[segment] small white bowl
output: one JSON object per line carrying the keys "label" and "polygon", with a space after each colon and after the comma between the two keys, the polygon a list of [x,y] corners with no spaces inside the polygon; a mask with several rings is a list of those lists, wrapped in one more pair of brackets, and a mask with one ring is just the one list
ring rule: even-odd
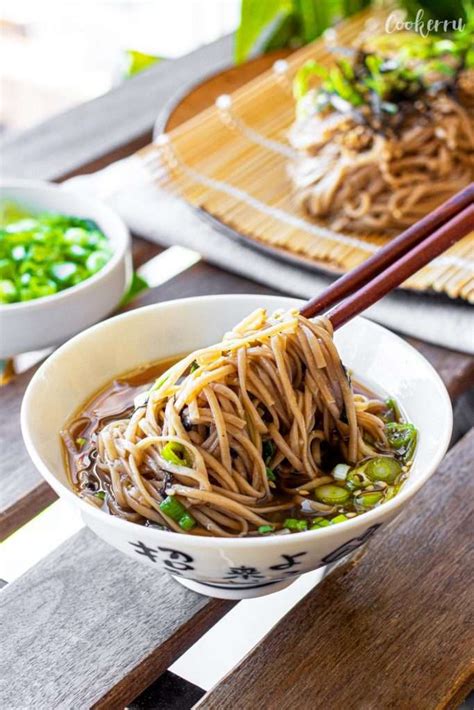
{"label": "small white bowl", "polygon": [[433,473],[447,450],[452,430],[452,409],[446,389],[434,369],[417,351],[393,333],[365,319],[357,318],[336,332],[336,341],[345,364],[378,392],[394,396],[408,418],[419,429],[419,443],[409,478],[396,498],[371,511],[336,526],[291,535],[255,538],[217,538],[190,536],[140,526],[106,514],[83,501],[72,492],[66,473],[59,433],[67,419],[89,398],[116,376],[145,364],[195,349],[218,341],[224,332],[257,307],[262,306],[272,311],[278,308],[299,306],[301,302],[293,299],[256,295],[227,295],[179,300],[142,308],[108,320],[75,337],[54,353],[35,374],[26,392],[22,407],[22,430],[27,449],[37,468],[58,494],[80,508],[85,523],[108,543],[159,572],[168,571],[190,588],[210,596],[239,599],[267,594],[288,585],[296,576],[336,560],[361,545],[379,528],[393,519]]}
{"label": "small white bowl", "polygon": [[53,295],[29,301],[0,305],[0,359],[24,352],[42,349],[61,342],[95,323],[113,311],[120,301],[130,282],[132,272],[129,246],[130,239],[127,227],[117,214],[103,203],[74,193],[60,186],[44,182],[18,180],[0,183],[0,201],[11,200],[36,210],[55,212],[94,220],[109,240],[113,253],[108,263],[93,276],[77,285]]}

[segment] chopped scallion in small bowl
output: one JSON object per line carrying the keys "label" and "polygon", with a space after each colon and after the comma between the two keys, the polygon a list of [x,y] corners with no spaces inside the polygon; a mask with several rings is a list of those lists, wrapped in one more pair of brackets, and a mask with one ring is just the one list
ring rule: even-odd
{"label": "chopped scallion in small bowl", "polygon": [[0,205],[0,304],[6,304],[27,301],[52,295],[78,284],[94,275],[108,263],[113,253],[108,239],[93,220],[79,217],[49,212],[33,212],[14,202],[6,202]]}

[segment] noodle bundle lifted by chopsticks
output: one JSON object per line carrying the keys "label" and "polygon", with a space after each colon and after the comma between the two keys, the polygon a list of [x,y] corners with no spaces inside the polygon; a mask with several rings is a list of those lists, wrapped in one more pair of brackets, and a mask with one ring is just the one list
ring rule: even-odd
{"label": "noodle bundle lifted by chopsticks", "polygon": [[472,27],[449,38],[423,37],[407,32],[367,39],[356,50],[348,50],[350,58],[341,57],[329,70],[310,61],[300,69],[296,77],[297,119],[291,130],[290,143],[301,152],[301,158],[290,166],[297,201],[315,218],[323,219],[335,230],[359,233],[394,234],[411,225],[471,182],[474,172],[474,67]]}
{"label": "noodle bundle lifted by chopsticks", "polygon": [[[355,394],[333,341],[331,322],[324,318],[310,322],[295,311],[279,312],[270,317],[260,308],[242,321],[219,344],[196,351],[169,368],[146,394],[146,401],[137,401],[130,417],[109,419],[97,434],[95,471],[104,483],[105,494],[83,492],[89,501],[101,507],[105,495],[108,512],[133,521],[157,524],[179,532],[231,536],[307,529],[336,519],[332,516],[347,519],[396,494],[407,472],[416,436],[412,425],[401,423],[397,407],[365,394]],[[369,463],[374,473],[364,469]]]}

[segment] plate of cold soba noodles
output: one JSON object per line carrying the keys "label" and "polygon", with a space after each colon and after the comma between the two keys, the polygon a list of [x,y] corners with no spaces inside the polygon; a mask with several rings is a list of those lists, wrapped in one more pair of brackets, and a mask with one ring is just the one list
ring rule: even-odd
{"label": "plate of cold soba noodles", "polygon": [[189,299],[151,306],[113,318],[80,334],[55,352],[41,367],[28,388],[22,408],[22,426],[26,445],[37,467],[54,489],[80,508],[84,520],[100,537],[135,559],[161,571],[166,570],[188,587],[212,596],[240,598],[270,593],[289,584],[296,576],[341,559],[366,542],[384,524],[394,518],[434,470],[447,449],[451,431],[451,406],[442,381],[423,357],[400,338],[372,322],[358,317],[334,334],[327,318],[304,319],[294,299],[239,295]]}

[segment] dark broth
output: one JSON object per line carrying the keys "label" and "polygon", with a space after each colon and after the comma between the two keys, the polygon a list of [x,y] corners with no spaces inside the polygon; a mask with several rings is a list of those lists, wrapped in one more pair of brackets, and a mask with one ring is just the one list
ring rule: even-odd
{"label": "dark broth", "polygon": [[[96,445],[98,432],[111,421],[130,417],[134,410],[134,401],[137,396],[147,391],[161,374],[183,357],[181,356],[168,359],[152,365],[143,367],[115,379],[82,406],[76,416],[71,419],[62,433],[65,449],[68,474],[74,490],[82,497],[96,496],[100,499],[94,503],[106,512],[110,512],[107,503],[107,498],[110,492],[110,481],[99,469],[96,462],[97,456]],[[316,518],[315,511],[303,503],[274,513],[268,516],[273,522],[281,525],[285,519],[292,518],[307,520],[309,525]],[[353,382],[353,393],[381,401],[381,406],[386,408],[387,421],[404,422],[397,408],[383,403],[383,399],[372,392],[365,386]],[[397,479],[394,496],[407,476],[410,464],[398,449],[379,449],[381,456],[391,456],[399,462],[401,471]],[[365,512],[367,508],[356,503],[356,492],[351,497],[351,502],[338,506],[336,512],[350,517]],[[323,470],[329,472],[341,459],[340,454],[328,446],[324,450],[324,461]],[[276,489],[273,500],[275,504],[289,501],[289,495]],[[382,491],[385,499],[385,489],[373,484],[364,493]],[[156,526],[151,522],[146,520],[145,525]],[[287,484],[291,483],[291,479],[287,479]]]}

